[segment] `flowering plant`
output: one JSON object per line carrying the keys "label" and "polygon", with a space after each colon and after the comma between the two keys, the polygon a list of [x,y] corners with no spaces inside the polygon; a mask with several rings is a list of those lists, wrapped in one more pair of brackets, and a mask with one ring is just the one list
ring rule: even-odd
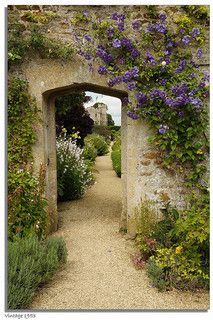
{"label": "flowering plant", "polygon": [[87,166],[82,155],[83,150],[78,147],[75,140],[71,138],[66,139],[60,136],[56,141],[57,157],[57,174],[58,194],[58,198],[62,201],[66,201],[80,198],[85,192],[87,188],[93,181],[92,175]]}
{"label": "flowering plant", "polygon": [[168,15],[164,12],[159,13],[157,19],[144,24],[143,19],[131,20],[122,12],[114,12],[110,19],[101,21],[92,14],[91,21],[87,11],[87,22],[89,26],[89,34],[84,34],[79,54],[87,60],[91,71],[93,68],[93,62],[97,61],[99,65],[97,72],[101,75],[109,76],[108,84],[111,88],[121,83],[126,86],[130,96],[123,99],[123,104],[128,106],[127,115],[134,120],[141,118],[146,120],[156,132],[149,140],[159,147],[164,154],[164,165],[170,167],[173,163],[180,164],[179,168],[182,169],[181,164],[187,164],[194,169],[194,174],[190,176],[192,184],[201,177],[205,169],[201,163],[205,158],[204,154],[208,148],[208,140],[206,134],[206,128],[208,121],[208,114],[206,106],[206,98],[209,94],[208,84],[209,76],[207,72],[202,72],[197,65],[203,54],[202,45],[205,39],[204,32],[191,18],[187,20],[180,17],[172,20],[172,15]]}

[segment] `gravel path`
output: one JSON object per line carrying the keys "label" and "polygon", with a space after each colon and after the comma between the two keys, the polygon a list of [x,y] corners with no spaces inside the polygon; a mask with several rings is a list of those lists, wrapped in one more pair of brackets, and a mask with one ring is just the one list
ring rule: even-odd
{"label": "gravel path", "polygon": [[195,292],[197,293],[172,291],[160,293],[151,286],[144,270],[136,270],[131,262],[130,255],[134,250],[132,240],[127,240],[118,232],[121,207],[121,181],[112,170],[110,156],[98,157],[96,163],[97,175],[97,182],[87,193],[83,199],[61,204],[59,208],[61,216],[61,227],[54,235],[64,237],[68,247],[68,261],[63,270],[57,273],[54,277],[39,293],[30,308],[37,310],[46,309],[53,310],[57,309],[76,310],[108,310],[112,309],[123,310],[162,310],[180,309],[191,310],[195,309],[204,310],[209,309],[209,293]]}

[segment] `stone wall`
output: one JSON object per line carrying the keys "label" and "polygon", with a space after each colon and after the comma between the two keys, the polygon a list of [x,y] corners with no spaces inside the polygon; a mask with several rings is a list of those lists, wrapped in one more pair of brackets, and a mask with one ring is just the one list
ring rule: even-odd
{"label": "stone wall", "polygon": [[[35,97],[42,116],[43,123],[39,124],[37,128],[38,140],[34,147],[35,171],[37,173],[41,162],[47,165],[46,190],[46,195],[49,202],[49,213],[51,221],[51,231],[57,230],[58,221],[57,208],[55,130],[55,109],[54,100],[56,96],[73,92],[77,90],[91,91],[121,98],[127,95],[125,88],[120,85],[112,89],[108,87],[106,77],[100,76],[96,71],[97,65],[91,73],[87,66],[81,58],[74,56],[72,61],[59,61],[30,56],[21,65],[12,69],[10,72],[28,80],[30,92]],[[135,208],[146,199],[153,200],[158,211],[169,200],[173,206],[182,207],[184,203],[185,190],[182,177],[174,171],[166,171],[162,169],[160,155],[157,149],[146,141],[153,131],[141,120],[134,121],[127,117],[125,107],[122,107],[121,125],[122,143],[122,173],[123,207],[120,227],[128,229],[129,233],[135,233]],[[49,22],[48,29],[48,36],[72,42],[75,36],[86,31],[86,27],[78,23],[73,23],[75,13],[88,9],[99,14],[100,19],[110,16],[112,12],[122,10],[129,13],[132,18],[143,18],[143,24],[148,23],[145,6],[13,6],[13,10],[20,10],[22,16],[28,10],[52,11],[57,13],[57,17]],[[209,60],[209,49],[207,43],[205,54],[202,63],[204,69],[208,68]],[[170,6],[173,15],[180,6]],[[28,22],[23,19],[22,22],[27,31]]]}

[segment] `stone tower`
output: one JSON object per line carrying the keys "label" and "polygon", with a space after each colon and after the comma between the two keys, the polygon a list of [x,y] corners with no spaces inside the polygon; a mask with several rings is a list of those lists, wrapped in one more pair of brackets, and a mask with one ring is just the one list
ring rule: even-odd
{"label": "stone tower", "polygon": [[98,102],[93,105],[94,106],[89,107],[86,109],[89,113],[90,117],[94,120],[95,125],[102,125],[106,126],[107,124],[107,112],[108,108],[106,104]]}

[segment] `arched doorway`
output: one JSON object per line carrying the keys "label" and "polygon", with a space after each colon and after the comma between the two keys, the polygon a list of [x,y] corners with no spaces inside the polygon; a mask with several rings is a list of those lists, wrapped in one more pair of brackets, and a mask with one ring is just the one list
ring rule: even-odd
{"label": "arched doorway", "polygon": [[[87,66],[79,59],[75,58],[75,60],[68,62],[59,62],[55,60],[43,59],[37,59],[26,62],[23,71],[24,78],[28,80],[30,94],[36,98],[36,102],[41,115],[41,119],[36,128],[38,138],[33,150],[35,173],[38,173],[41,163],[45,164],[47,170],[46,175],[46,197],[48,201],[48,214],[50,218],[50,226],[49,231],[54,232],[57,228],[58,222],[57,205],[56,172],[55,126],[55,98],[59,95],[63,95],[70,94],[76,90],[83,91],[90,91],[116,97],[122,99],[127,96],[126,89],[120,85],[114,89],[108,87],[107,78],[98,74],[94,71],[90,72]],[[141,200],[141,182],[138,178],[138,166],[141,160],[141,151],[144,147],[143,142],[147,134],[145,126],[138,121],[135,121],[126,116],[126,108],[123,104],[121,112],[122,150],[122,211],[120,223],[120,227],[125,228],[130,232],[135,230],[134,220],[133,217],[135,208]]]}

